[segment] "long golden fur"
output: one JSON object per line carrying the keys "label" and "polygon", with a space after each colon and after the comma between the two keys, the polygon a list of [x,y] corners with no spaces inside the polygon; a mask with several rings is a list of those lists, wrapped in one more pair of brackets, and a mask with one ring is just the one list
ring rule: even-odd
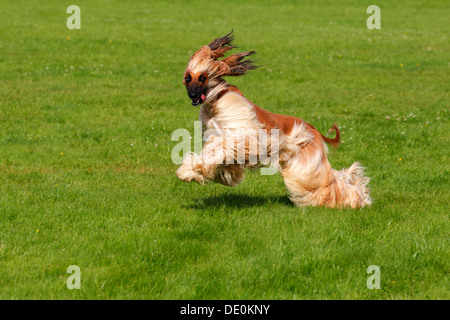
{"label": "long golden fur", "polygon": [[[187,182],[194,181],[201,183],[215,182],[230,186],[237,186],[244,178],[244,169],[255,167],[261,164],[265,164],[250,146],[261,145],[258,132],[263,129],[270,133],[275,129],[279,130],[278,142],[276,148],[278,156],[271,165],[280,171],[290,195],[290,199],[298,206],[310,205],[315,206],[360,208],[371,204],[368,186],[369,178],[364,176],[363,167],[356,162],[348,168],[339,171],[332,169],[327,158],[328,149],[325,143],[337,146],[340,140],[339,130],[336,125],[329,130],[336,131],[336,137],[332,139],[325,137],[312,126],[299,118],[271,113],[257,106],[248,100],[237,87],[227,83],[222,77],[244,75],[247,71],[256,68],[252,61],[244,59],[256,52],[251,51],[234,54],[224,59],[225,52],[235,48],[232,44],[233,38],[231,34],[216,39],[193,54],[186,68],[183,82],[194,105],[201,104],[200,117],[204,130],[215,132],[207,135],[206,140],[200,155],[192,153],[185,157],[182,164],[177,171],[178,178]],[[269,143],[264,146],[268,154],[274,153],[273,145]],[[235,155],[243,149],[244,161]],[[253,157],[257,159],[256,163],[248,160]],[[229,158],[236,160],[230,163]],[[231,148],[230,141],[234,144]]]}

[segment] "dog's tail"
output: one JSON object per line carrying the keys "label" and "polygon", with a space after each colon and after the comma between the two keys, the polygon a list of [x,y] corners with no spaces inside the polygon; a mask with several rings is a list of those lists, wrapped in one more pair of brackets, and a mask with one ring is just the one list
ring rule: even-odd
{"label": "dog's tail", "polygon": [[334,124],[330,129],[328,132],[328,134],[329,134],[334,131],[336,131],[336,135],[334,139],[331,139],[326,137],[322,134],[321,133],[322,138],[326,143],[330,144],[334,147],[336,148],[340,143],[340,133],[338,128],[336,124]]}

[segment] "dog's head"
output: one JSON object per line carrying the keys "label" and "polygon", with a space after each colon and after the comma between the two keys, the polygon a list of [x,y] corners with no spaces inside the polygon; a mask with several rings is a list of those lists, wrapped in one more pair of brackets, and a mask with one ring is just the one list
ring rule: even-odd
{"label": "dog's head", "polygon": [[192,55],[184,74],[183,83],[186,87],[189,98],[192,100],[192,105],[196,106],[202,103],[206,98],[209,89],[214,87],[221,81],[221,77],[228,76],[238,76],[243,75],[250,70],[258,67],[253,65],[253,61],[243,59],[248,56],[255,54],[255,51],[243,52],[232,55],[225,59],[219,60],[219,58],[223,58],[226,52],[234,48],[232,44],[233,38],[231,32],[223,37],[215,39],[207,46],[202,47]]}

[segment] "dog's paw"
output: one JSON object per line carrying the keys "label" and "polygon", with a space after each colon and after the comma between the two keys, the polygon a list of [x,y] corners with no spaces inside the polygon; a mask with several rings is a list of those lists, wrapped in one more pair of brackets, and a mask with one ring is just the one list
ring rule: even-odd
{"label": "dog's paw", "polygon": [[202,166],[200,158],[196,153],[192,153],[187,155],[186,155],[181,166],[180,166],[176,172],[177,177],[181,180],[188,182],[194,181],[203,184],[207,182],[205,177],[202,175],[201,170]]}
{"label": "dog's paw", "polygon": [[178,178],[183,181],[188,182],[194,181],[202,184],[206,183],[206,179],[205,178],[202,174],[197,171],[191,170],[193,169],[184,165],[181,165],[176,172]]}

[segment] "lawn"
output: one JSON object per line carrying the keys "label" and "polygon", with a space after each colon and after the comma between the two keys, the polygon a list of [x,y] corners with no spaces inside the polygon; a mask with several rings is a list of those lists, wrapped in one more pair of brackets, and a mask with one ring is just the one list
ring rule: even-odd
{"label": "lawn", "polygon": [[[450,7],[447,0],[425,1],[244,1],[74,1],[66,3],[55,1],[2,1],[0,26],[0,299],[449,299],[449,160]],[[199,107],[192,107],[182,84],[183,71],[192,52],[232,30],[241,50],[256,50],[259,68],[244,77],[231,79],[251,101],[270,111],[300,117],[324,133],[335,121],[341,129],[342,144],[328,155],[333,168],[340,169],[358,161],[366,167],[374,205],[358,210],[293,207],[280,175],[264,176],[252,171],[236,189],[215,184],[203,185],[182,183],[175,175],[177,165],[171,163],[172,131],[183,127],[193,133]],[[68,30],[66,8],[73,3],[81,8],[81,30]],[[381,7],[381,30],[368,30],[366,7],[374,4]],[[81,272],[81,290],[69,290],[66,285],[69,265],[79,265]],[[381,271],[381,289],[369,290],[366,285],[368,266],[377,264]]]}

